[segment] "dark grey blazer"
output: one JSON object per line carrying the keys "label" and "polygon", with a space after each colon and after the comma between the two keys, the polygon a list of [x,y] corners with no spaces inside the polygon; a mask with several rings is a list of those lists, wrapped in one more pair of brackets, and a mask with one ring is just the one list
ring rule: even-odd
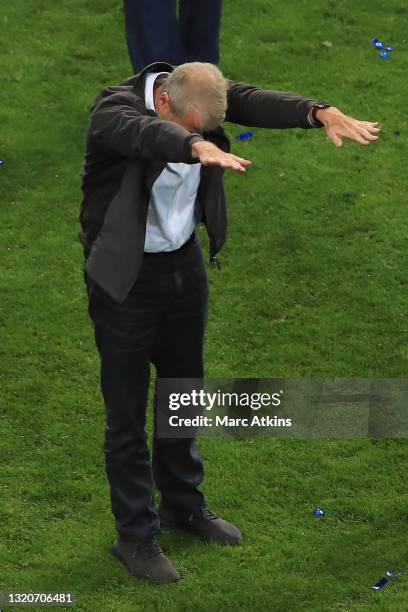
{"label": "dark grey blazer", "polygon": [[[84,249],[86,273],[118,302],[123,302],[138,276],[143,256],[148,205],[153,184],[168,162],[198,163],[191,155],[192,144],[202,138],[213,142],[224,151],[229,151],[229,141],[221,127],[207,134],[192,134],[177,124],[159,119],[154,112],[146,109],[144,101],[145,76],[147,72],[172,72],[173,66],[162,62],[148,65],[144,70],[117,86],[107,87],[99,94],[92,106],[86,141],[86,151],[82,174],[83,199],[79,218],[82,228],[79,237]],[[309,129],[308,112],[317,101],[292,93],[263,90],[250,85],[228,81],[228,106],[225,120],[250,127],[279,128],[301,127]],[[196,220],[204,222],[209,238],[211,258],[222,248],[226,238],[227,220],[222,168],[202,166],[196,205]]]}

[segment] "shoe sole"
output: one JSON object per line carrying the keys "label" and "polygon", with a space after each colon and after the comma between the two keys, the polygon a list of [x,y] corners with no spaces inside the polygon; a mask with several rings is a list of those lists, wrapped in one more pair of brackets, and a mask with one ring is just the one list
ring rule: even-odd
{"label": "shoe sole", "polygon": [[169,584],[173,582],[177,582],[181,579],[181,575],[178,580],[166,581],[154,580],[149,578],[145,576],[141,576],[133,572],[129,566],[126,561],[120,554],[114,545],[110,548],[109,552],[121,562],[132,575],[150,584],[155,585],[160,585]]}

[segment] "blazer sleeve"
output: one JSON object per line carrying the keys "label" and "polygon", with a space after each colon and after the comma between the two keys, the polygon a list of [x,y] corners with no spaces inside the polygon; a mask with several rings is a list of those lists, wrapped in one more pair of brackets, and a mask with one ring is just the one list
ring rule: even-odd
{"label": "blazer sleeve", "polygon": [[188,131],[178,124],[151,116],[140,111],[132,103],[131,96],[124,94],[116,93],[102,99],[93,108],[88,129],[88,137],[94,145],[109,152],[128,157],[151,159],[160,159],[167,162],[197,163],[197,159],[193,158],[191,152],[192,145],[199,140],[203,140],[202,136]]}
{"label": "blazer sleeve", "polygon": [[227,110],[225,120],[231,122],[253,127],[270,128],[312,128],[307,116],[310,110],[318,101],[294,93],[269,90],[262,89],[252,85],[227,80],[228,88]]}

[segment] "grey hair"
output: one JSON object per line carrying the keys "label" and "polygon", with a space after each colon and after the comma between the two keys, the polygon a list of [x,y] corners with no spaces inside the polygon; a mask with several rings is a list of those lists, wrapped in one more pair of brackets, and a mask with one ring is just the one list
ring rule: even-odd
{"label": "grey hair", "polygon": [[170,106],[175,115],[184,117],[191,110],[198,112],[201,117],[201,127],[204,132],[214,129],[224,120],[227,106],[227,83],[221,71],[213,64],[201,62],[192,62],[179,65],[168,76],[160,87],[160,90],[168,93]]}

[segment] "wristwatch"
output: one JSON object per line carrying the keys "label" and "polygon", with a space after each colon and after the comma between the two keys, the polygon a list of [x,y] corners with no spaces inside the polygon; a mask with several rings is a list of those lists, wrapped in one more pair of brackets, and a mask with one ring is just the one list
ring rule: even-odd
{"label": "wristwatch", "polygon": [[314,104],[310,111],[309,120],[313,128],[314,127],[322,127],[323,123],[318,120],[320,119],[317,119],[316,114],[318,110],[328,108],[333,105],[328,103],[320,102],[315,104]]}

